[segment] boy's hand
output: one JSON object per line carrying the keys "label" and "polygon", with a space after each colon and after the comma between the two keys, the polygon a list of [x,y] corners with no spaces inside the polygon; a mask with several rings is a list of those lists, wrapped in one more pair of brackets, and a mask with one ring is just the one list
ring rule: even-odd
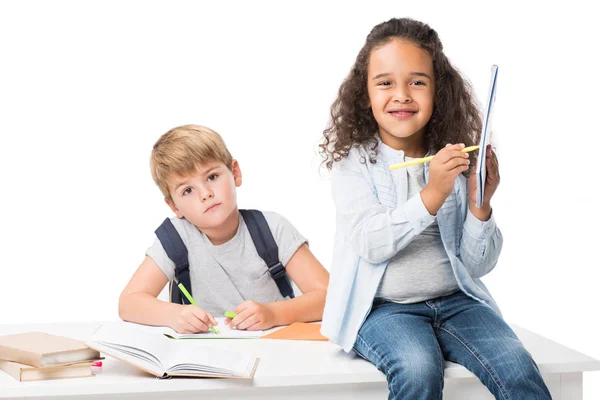
{"label": "boy's hand", "polygon": [[218,324],[213,315],[194,305],[181,305],[178,313],[174,315],[174,320],[170,327],[179,333],[184,334],[207,332],[210,328],[210,326]]}
{"label": "boy's hand", "polygon": [[441,207],[448,196],[452,193],[457,176],[469,168],[469,154],[460,152],[466,146],[463,144],[447,144],[445,148],[441,149],[430,162],[429,171],[429,180],[427,185],[421,192],[421,196],[424,204],[431,215],[435,215]]}
{"label": "boy's hand", "polygon": [[499,168],[498,159],[490,144],[486,149],[486,181],[484,187],[484,194],[483,203],[481,208],[476,208],[476,200],[477,188],[476,175],[475,171],[472,172],[468,181],[468,198],[470,211],[474,216],[483,221],[488,220],[491,214],[491,207],[490,203],[491,199],[499,185],[500,181]]}
{"label": "boy's hand", "polygon": [[228,326],[241,330],[262,330],[271,328],[275,325],[274,321],[275,317],[271,307],[267,304],[259,303],[251,300],[247,300],[235,308],[233,312],[238,315],[233,319],[227,318],[225,321]]}

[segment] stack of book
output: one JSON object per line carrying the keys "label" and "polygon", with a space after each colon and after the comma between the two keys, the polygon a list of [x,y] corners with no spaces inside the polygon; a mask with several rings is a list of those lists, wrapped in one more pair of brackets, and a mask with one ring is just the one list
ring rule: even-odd
{"label": "stack of book", "polygon": [[4,371],[21,382],[39,380],[81,377],[94,376],[91,367],[94,361],[101,359],[99,352],[86,346],[84,342],[66,337],[39,332],[30,332],[4,336],[0,336],[0,370]]}

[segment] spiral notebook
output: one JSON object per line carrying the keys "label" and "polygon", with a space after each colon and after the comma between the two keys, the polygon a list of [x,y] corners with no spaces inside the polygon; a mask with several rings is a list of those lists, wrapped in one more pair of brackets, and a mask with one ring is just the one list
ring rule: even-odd
{"label": "spiral notebook", "polygon": [[492,65],[489,93],[487,100],[479,146],[479,153],[476,171],[477,190],[476,197],[476,207],[481,208],[483,203],[485,184],[487,176],[486,165],[486,149],[491,135],[490,130],[492,118],[493,107],[495,102],[498,71],[498,65]]}

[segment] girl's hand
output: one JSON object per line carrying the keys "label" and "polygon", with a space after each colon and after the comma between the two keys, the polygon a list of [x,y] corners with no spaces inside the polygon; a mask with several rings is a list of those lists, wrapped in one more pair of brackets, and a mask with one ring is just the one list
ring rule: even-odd
{"label": "girl's hand", "polygon": [[197,306],[193,305],[181,305],[179,313],[174,315],[174,320],[170,325],[170,327],[179,333],[186,334],[203,332],[207,332],[212,325],[217,325],[218,323],[212,314],[206,312]]}
{"label": "girl's hand", "polygon": [[457,176],[468,169],[470,163],[468,154],[460,151],[466,146],[463,144],[447,144],[445,148],[441,149],[430,162],[429,171],[429,180],[427,185],[421,192],[421,196],[424,204],[431,215],[435,215],[441,207],[448,196],[452,193]]}
{"label": "girl's hand", "polygon": [[484,196],[481,209],[476,207],[477,184],[475,171],[472,171],[468,181],[468,192],[469,208],[474,216],[483,221],[488,220],[491,214],[491,207],[490,203],[491,199],[499,185],[500,181],[499,168],[498,159],[490,144],[486,149],[486,179],[484,187]]}
{"label": "girl's hand", "polygon": [[239,330],[263,330],[268,329],[274,326],[274,314],[269,304],[259,303],[251,300],[247,300],[235,308],[233,312],[238,315],[233,319],[227,318],[225,321],[228,326],[233,327]]}

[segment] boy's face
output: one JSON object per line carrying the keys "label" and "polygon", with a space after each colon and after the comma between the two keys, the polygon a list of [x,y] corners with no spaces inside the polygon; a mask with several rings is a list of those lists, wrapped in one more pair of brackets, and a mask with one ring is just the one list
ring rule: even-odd
{"label": "boy's face", "polygon": [[167,181],[172,200],[165,200],[179,218],[185,218],[203,232],[218,229],[229,217],[238,212],[236,197],[236,187],[240,186],[242,182],[241,170],[237,161],[233,159],[231,171],[223,162],[217,161],[199,165],[196,171],[186,176],[170,175]]}

